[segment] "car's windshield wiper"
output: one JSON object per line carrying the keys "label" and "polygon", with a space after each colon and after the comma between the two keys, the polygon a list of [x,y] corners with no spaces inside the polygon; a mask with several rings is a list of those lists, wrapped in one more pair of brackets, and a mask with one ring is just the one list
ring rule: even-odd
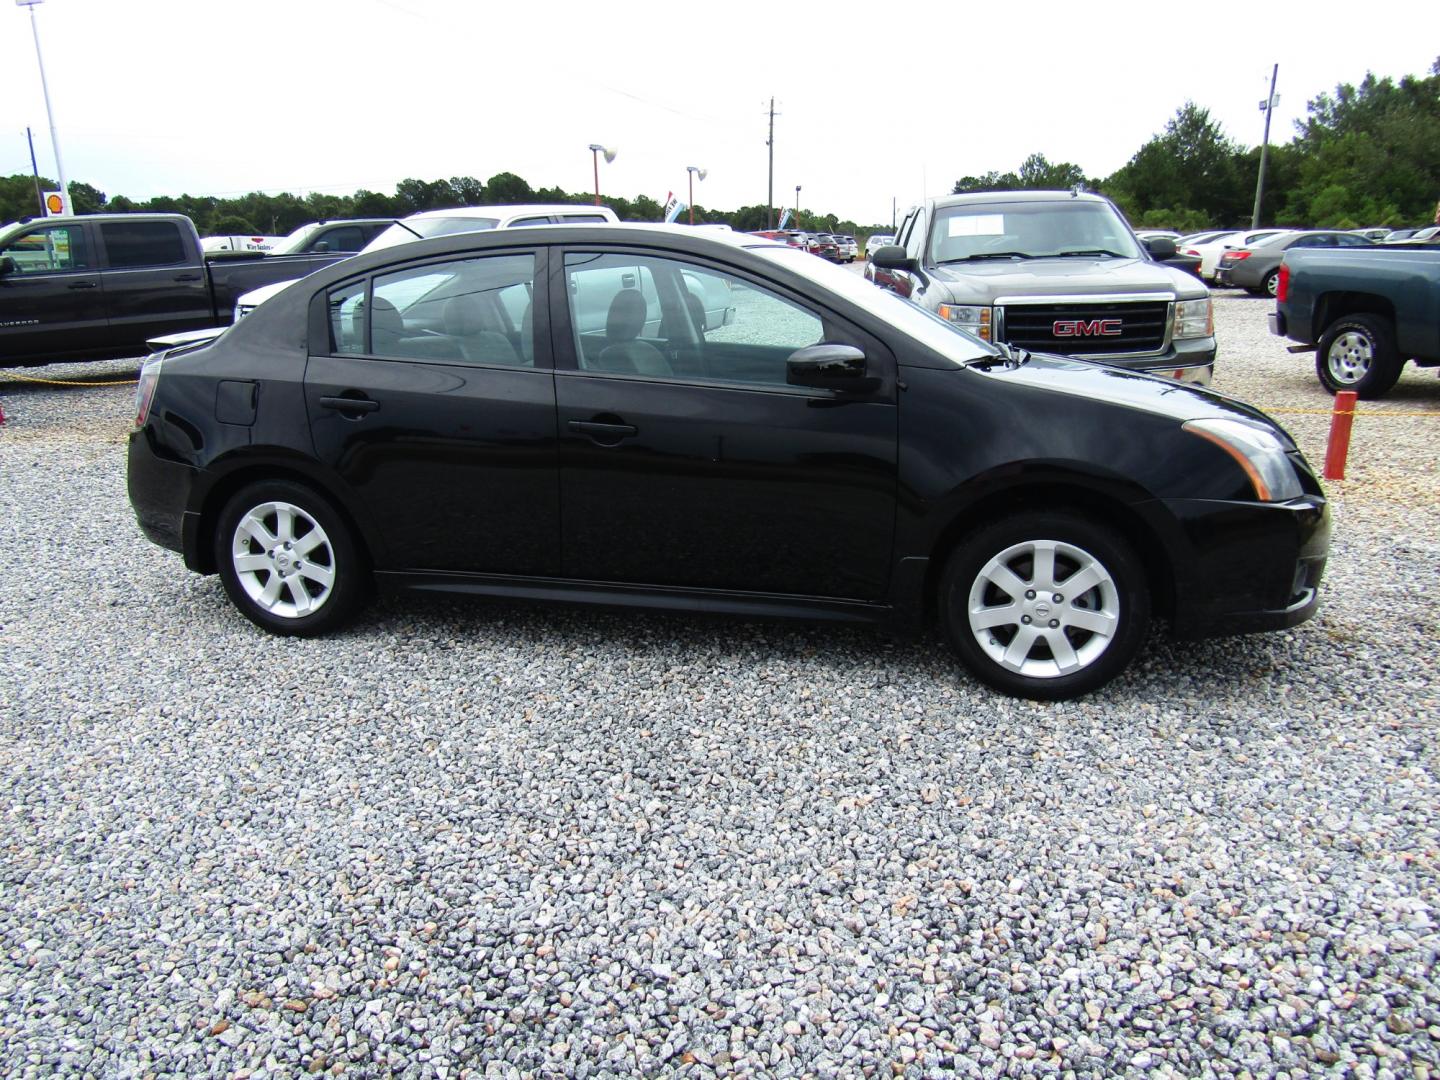
{"label": "car's windshield wiper", "polygon": [[1083,250],[1067,250],[1054,253],[1053,257],[1111,257],[1122,258],[1127,257],[1122,253],[1106,249],[1085,249]]}
{"label": "car's windshield wiper", "polygon": [[1016,259],[1027,259],[1035,257],[1025,252],[1013,251],[1003,251],[999,252],[982,252],[959,258],[939,261],[941,265],[987,259],[1011,258]]}

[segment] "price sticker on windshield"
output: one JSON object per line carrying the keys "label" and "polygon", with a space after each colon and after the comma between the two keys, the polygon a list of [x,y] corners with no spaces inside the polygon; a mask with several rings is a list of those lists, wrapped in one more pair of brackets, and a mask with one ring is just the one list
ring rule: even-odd
{"label": "price sticker on windshield", "polygon": [[1003,214],[987,214],[985,215],[961,215],[953,216],[948,219],[948,237],[971,236],[986,236],[1001,235],[1005,234]]}

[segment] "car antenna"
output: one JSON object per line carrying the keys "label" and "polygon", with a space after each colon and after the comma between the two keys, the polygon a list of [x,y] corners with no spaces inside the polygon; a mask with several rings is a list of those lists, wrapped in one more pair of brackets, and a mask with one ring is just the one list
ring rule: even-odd
{"label": "car antenna", "polygon": [[392,223],[401,227],[416,237],[422,239],[426,238],[422,234],[407,225],[402,221],[398,219],[392,219]]}

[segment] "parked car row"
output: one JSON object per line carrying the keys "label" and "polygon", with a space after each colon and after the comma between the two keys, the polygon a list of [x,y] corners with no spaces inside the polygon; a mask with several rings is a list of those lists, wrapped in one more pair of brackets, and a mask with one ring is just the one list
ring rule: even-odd
{"label": "parked car row", "polygon": [[786,229],[782,230],[761,230],[753,232],[749,235],[778,241],[822,257],[832,262],[845,263],[853,262],[858,256],[858,244],[853,236],[839,234],[813,233],[800,230]]}

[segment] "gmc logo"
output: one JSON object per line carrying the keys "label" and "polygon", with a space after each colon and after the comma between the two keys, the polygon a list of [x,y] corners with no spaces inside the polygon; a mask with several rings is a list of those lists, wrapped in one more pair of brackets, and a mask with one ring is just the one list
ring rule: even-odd
{"label": "gmc logo", "polygon": [[1094,320],[1058,320],[1052,323],[1052,333],[1054,337],[1118,336],[1122,333],[1122,319],[1096,319]]}

